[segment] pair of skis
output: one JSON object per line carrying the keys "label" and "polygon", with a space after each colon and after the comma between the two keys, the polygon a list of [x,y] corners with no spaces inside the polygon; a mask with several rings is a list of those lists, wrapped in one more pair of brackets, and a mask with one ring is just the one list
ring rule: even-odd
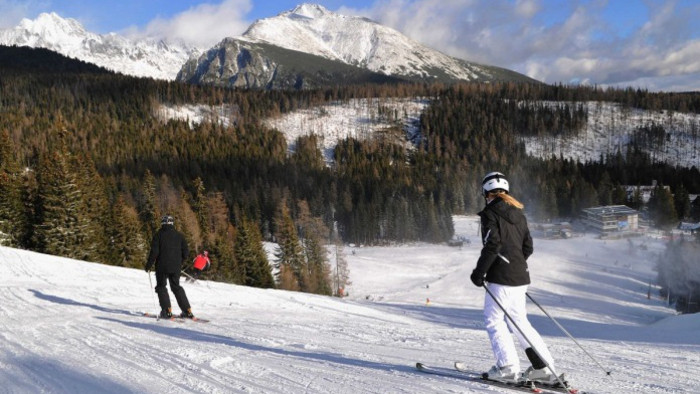
{"label": "pair of skis", "polygon": [[455,368],[450,368],[429,366],[420,362],[416,364],[417,370],[426,373],[443,376],[478,382],[494,386],[522,392],[548,394],[562,393],[571,394],[586,394],[585,392],[571,387],[566,387],[542,385],[538,385],[533,382],[504,382],[490,379],[484,374],[468,370],[460,363],[455,363]]}
{"label": "pair of skis", "polygon": [[196,317],[190,318],[182,317],[177,315],[173,315],[173,316],[169,318],[165,317],[160,317],[159,314],[154,314],[146,312],[142,312],[141,315],[145,317],[154,318],[161,320],[167,320],[176,322],[183,323],[187,320],[202,323],[209,323],[210,320]]}

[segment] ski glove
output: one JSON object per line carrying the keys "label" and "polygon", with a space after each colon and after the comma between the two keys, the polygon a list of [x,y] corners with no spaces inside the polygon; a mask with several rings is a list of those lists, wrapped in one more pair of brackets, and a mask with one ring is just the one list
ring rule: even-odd
{"label": "ski glove", "polygon": [[478,287],[483,287],[484,285],[484,280],[485,274],[484,274],[480,272],[475,269],[472,273],[470,277],[471,280],[474,285]]}
{"label": "ski glove", "polygon": [[148,264],[146,264],[145,266],[145,270],[148,274],[150,272],[151,266]]}

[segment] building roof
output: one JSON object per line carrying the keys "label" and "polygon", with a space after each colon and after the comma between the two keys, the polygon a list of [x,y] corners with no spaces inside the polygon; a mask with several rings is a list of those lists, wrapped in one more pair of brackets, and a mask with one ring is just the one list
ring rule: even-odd
{"label": "building roof", "polygon": [[681,230],[689,231],[693,230],[700,230],[700,223],[693,223],[681,222],[678,227]]}
{"label": "building roof", "polygon": [[590,214],[599,215],[621,215],[638,214],[638,211],[624,205],[611,205],[609,206],[603,206],[587,208],[583,209],[583,211]]}

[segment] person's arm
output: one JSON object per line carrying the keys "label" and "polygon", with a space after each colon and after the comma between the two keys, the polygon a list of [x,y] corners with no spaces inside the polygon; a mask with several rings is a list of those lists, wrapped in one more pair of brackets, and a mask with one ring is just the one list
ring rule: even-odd
{"label": "person's arm", "polygon": [[529,229],[526,229],[525,238],[524,236],[523,242],[522,249],[525,260],[527,260],[529,256],[533,253],[534,249],[533,242]]}
{"label": "person's arm", "polygon": [[181,252],[182,254],[181,263],[185,261],[188,258],[189,252],[188,246],[184,236],[181,235]]}
{"label": "person's arm", "polygon": [[152,239],[151,246],[148,258],[144,269],[148,272],[153,266],[159,254],[160,238],[160,232],[157,232]]}
{"label": "person's arm", "polygon": [[491,266],[498,256],[501,248],[501,239],[500,232],[495,214],[487,210],[482,213],[482,240],[483,246],[475,271],[483,275],[486,275]]}

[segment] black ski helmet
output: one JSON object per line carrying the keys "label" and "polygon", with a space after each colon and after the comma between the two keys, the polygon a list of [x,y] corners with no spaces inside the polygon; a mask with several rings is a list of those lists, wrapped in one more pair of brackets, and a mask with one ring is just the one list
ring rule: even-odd
{"label": "black ski helmet", "polygon": [[509,184],[503,173],[497,172],[490,172],[483,178],[482,183],[482,187],[483,195],[486,196],[489,192],[498,190],[502,190],[509,193]]}
{"label": "black ski helmet", "polygon": [[170,215],[166,215],[162,217],[161,221],[161,225],[174,225],[174,218]]}

